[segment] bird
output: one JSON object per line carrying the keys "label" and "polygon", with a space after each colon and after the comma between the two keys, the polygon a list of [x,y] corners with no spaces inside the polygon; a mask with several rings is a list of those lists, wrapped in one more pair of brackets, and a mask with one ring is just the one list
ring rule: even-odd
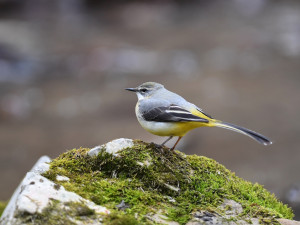
{"label": "bird", "polygon": [[125,90],[131,91],[137,93],[138,100],[135,109],[137,119],[142,127],[149,132],[155,135],[162,136],[168,136],[168,138],[160,145],[163,146],[174,137],[178,137],[177,141],[170,150],[174,150],[179,141],[190,131],[199,127],[218,127],[228,129],[245,135],[264,145],[269,145],[273,143],[266,137],[256,132],[240,126],[215,119],[194,104],[189,102],[179,95],[166,89],[164,85],[154,82],[146,82],[135,88],[126,88]]}

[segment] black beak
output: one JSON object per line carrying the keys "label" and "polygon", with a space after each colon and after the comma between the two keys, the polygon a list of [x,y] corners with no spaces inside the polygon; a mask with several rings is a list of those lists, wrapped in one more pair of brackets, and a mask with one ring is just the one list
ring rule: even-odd
{"label": "black beak", "polygon": [[137,88],[128,88],[124,89],[126,90],[134,92],[137,92],[138,91]]}

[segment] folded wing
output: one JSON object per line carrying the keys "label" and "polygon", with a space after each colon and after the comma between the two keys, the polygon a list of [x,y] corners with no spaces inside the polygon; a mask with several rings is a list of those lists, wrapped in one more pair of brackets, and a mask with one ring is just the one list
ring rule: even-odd
{"label": "folded wing", "polygon": [[210,122],[207,119],[197,116],[193,114],[189,111],[177,105],[171,104],[172,105],[165,107],[167,106],[156,107],[148,111],[142,113],[143,118],[147,121],[166,122],[201,122],[206,123]]}

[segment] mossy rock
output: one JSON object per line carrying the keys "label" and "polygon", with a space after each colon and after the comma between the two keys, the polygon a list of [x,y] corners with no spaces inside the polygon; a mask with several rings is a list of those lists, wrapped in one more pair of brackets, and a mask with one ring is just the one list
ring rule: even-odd
{"label": "mossy rock", "polygon": [[[84,198],[88,199],[97,204],[107,207],[112,213],[104,219],[104,224],[120,224],[121,219],[130,224],[156,224],[149,219],[149,215],[153,215],[158,212],[172,221],[176,221],[180,224],[185,224],[192,219],[195,212],[206,211],[221,215],[225,212],[219,207],[225,200],[233,200],[241,205],[243,210],[237,217],[246,221],[250,218],[259,218],[262,223],[277,224],[277,218],[292,219],[294,215],[290,208],[277,200],[275,196],[258,184],[243,180],[214,160],[203,156],[187,155],[177,151],[171,151],[167,148],[139,141],[134,141],[134,146],[120,151],[115,155],[106,152],[104,146],[97,156],[91,156],[87,154],[90,149],[86,148],[74,149],[62,154],[51,162],[49,171],[42,175],[58,184],[64,186],[66,190],[75,192]],[[66,176],[69,180],[60,181],[56,180],[57,175]],[[119,205],[124,200],[123,207]]]}

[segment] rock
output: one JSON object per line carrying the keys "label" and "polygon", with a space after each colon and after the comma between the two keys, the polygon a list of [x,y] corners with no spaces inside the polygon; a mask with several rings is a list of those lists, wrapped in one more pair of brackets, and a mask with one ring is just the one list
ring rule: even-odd
{"label": "rock", "polygon": [[[15,191],[10,200],[8,204],[3,212],[0,220],[0,224],[10,224],[10,222],[8,222],[13,220],[14,213],[16,210],[16,206],[17,206],[16,202],[19,195],[23,187],[22,183],[20,183],[20,184]],[[42,156],[35,164],[31,170],[29,171],[39,174],[45,172],[49,169],[49,165],[48,163],[52,160],[47,156]]]}
{"label": "rock", "polygon": [[121,150],[125,148],[128,148],[134,146],[133,141],[132,139],[120,138],[121,139],[116,139],[104,145],[98,146],[95,147],[88,152],[88,155],[92,156],[96,156],[101,150],[101,149],[105,148],[107,153],[115,154]]}
{"label": "rock", "polygon": [[[34,218],[38,215],[42,215],[47,208],[51,207],[54,203],[58,203],[55,209],[50,209],[53,211],[60,211],[60,213],[65,212],[68,214],[72,214],[71,209],[68,205],[74,205],[74,203],[80,203],[80,207],[76,207],[76,214],[82,214],[82,212],[78,212],[78,208],[80,210],[85,209],[85,211],[91,211],[93,215],[102,214],[109,214],[109,211],[105,207],[99,206],[88,200],[84,199],[78,195],[72,192],[66,191],[63,186],[55,183],[40,175],[41,172],[45,172],[50,167],[47,163],[51,159],[48,157],[42,157],[36,164],[31,171],[27,173],[25,177],[11,199],[2,216],[0,222],[1,225],[22,224],[30,218]],[[79,219],[72,218],[72,222],[81,223]],[[97,221],[102,217],[98,216],[96,220]],[[96,221],[93,218],[91,225]],[[87,218],[83,217],[86,221]]]}
{"label": "rock", "polygon": [[36,163],[31,170],[31,172],[32,172],[36,173],[41,174],[49,170],[49,164],[51,161],[51,159],[47,156],[42,156]]}
{"label": "rock", "polygon": [[241,204],[238,203],[233,200],[231,200],[225,199],[224,202],[218,207],[222,210],[225,211],[225,216],[223,216],[227,219],[229,219],[237,216],[243,212],[243,208],[242,208]]}
{"label": "rock", "polygon": [[205,225],[203,224],[211,225],[215,225],[213,224],[220,225],[225,224],[227,221],[219,215],[215,213],[213,213],[206,211],[201,210],[196,212],[193,215],[194,218],[185,225]]}
{"label": "rock", "polygon": [[251,225],[259,225],[259,219],[253,218],[249,219],[243,218],[245,219],[235,219],[238,217],[232,217],[233,220],[228,219],[222,215],[222,216],[216,213],[212,213],[207,211],[200,211],[194,214],[194,218],[185,225]]}
{"label": "rock", "polygon": [[179,225],[179,223],[174,221],[170,221],[168,217],[162,214],[161,213],[163,212],[159,211],[155,214],[151,215],[150,214],[146,216],[148,219],[149,220],[159,224],[168,225]]}
{"label": "rock", "polygon": [[186,224],[189,225],[241,225],[246,225],[250,224],[255,225],[259,225],[259,219],[255,218],[250,218],[246,216],[243,217],[239,216],[243,211],[242,205],[236,202],[237,201],[225,199],[224,201],[218,208],[222,214],[219,214],[215,212],[212,212],[201,210],[198,211],[193,214],[193,219]]}
{"label": "rock", "polygon": [[107,213],[109,212],[105,207],[97,206],[93,203],[84,199],[78,195],[72,192],[66,191],[64,187],[51,181],[40,175],[33,172],[28,172],[22,183],[21,191],[18,196],[16,202],[16,206],[17,210],[21,213],[30,213],[28,214],[41,213],[48,206],[50,201],[56,200],[63,203],[72,202],[80,202],[85,203],[89,207],[94,210],[98,213]]}
{"label": "rock", "polygon": [[[70,150],[52,161],[47,157],[42,157],[25,177],[15,192],[0,220],[0,225],[25,224],[41,224],[45,225],[60,224],[141,224],[161,224],[176,225],[180,224],[197,225],[242,225],[250,224],[257,225],[261,223],[272,224],[296,225],[300,222],[290,220],[293,216],[292,210],[288,206],[283,204],[259,184],[253,184],[240,178],[220,164],[213,160],[202,156],[191,155],[170,151],[168,148],[129,139],[118,139],[92,149],[83,148]],[[278,219],[282,216],[286,219]],[[263,200],[264,204],[260,205]]]}
{"label": "rock", "polygon": [[97,156],[99,152],[103,149],[103,145],[99,146],[97,146],[91,149],[87,154],[90,156]]}

